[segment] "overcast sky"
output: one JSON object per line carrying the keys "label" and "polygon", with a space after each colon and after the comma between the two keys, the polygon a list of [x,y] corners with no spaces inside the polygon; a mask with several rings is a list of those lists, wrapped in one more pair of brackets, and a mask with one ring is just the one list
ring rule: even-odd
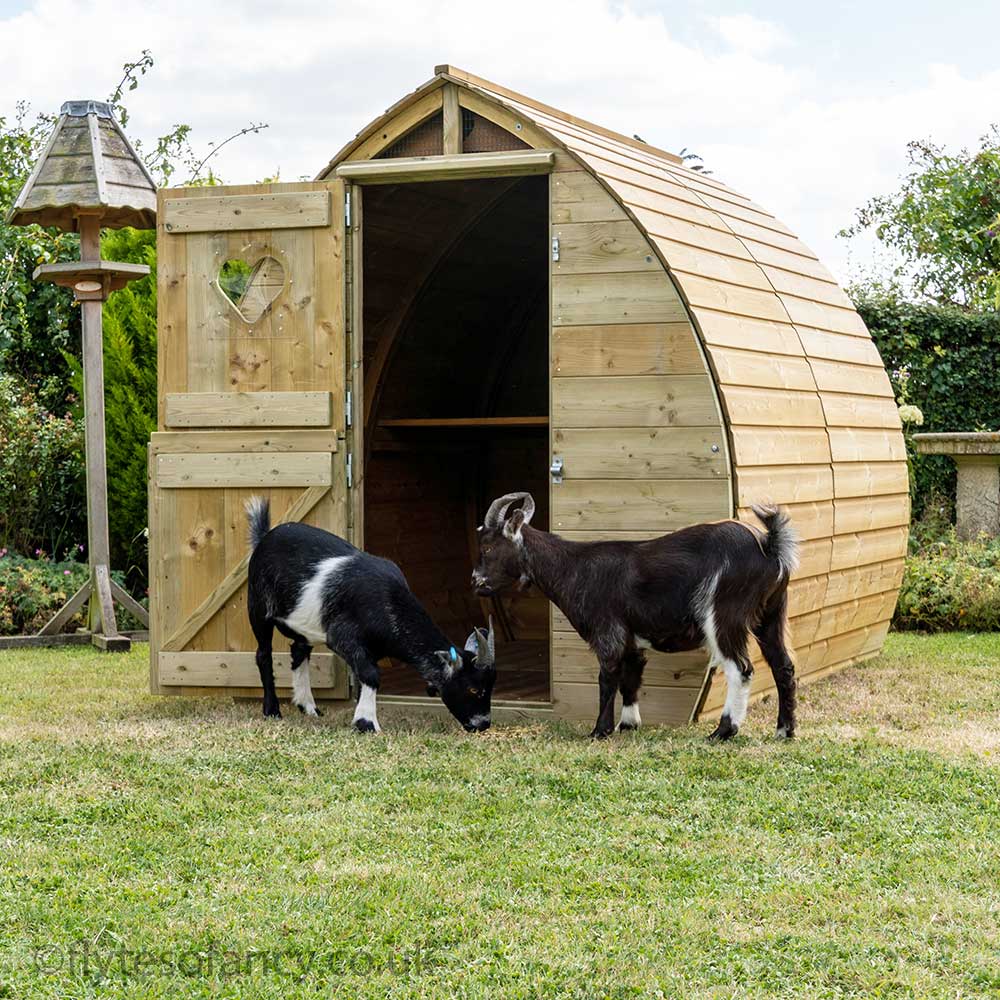
{"label": "overcast sky", "polygon": [[49,113],[69,98],[107,98],[125,62],[149,47],[157,63],[130,101],[130,134],[145,142],[180,122],[192,124],[195,145],[204,148],[252,120],[269,122],[269,131],[236,142],[217,156],[217,170],[228,183],[249,182],[277,173],[286,181],[314,175],[348,139],[398,98],[430,77],[435,63],[449,62],[566,110],[673,151],[685,146],[701,154],[716,176],[775,212],[844,279],[871,258],[866,245],[850,249],[835,235],[871,195],[892,190],[906,166],[906,141],[923,136],[955,148],[972,143],[1000,116],[1000,3],[915,0],[849,0],[837,3],[635,0],[507,0],[486,5],[454,0],[368,0],[364,2],[133,2],[122,0],[0,0],[0,115],[9,115],[20,98]]}

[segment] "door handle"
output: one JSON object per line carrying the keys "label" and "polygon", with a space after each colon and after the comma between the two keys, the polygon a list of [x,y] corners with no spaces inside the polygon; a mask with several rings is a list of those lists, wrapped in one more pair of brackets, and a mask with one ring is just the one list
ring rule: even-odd
{"label": "door handle", "polygon": [[564,464],[562,456],[554,455],[549,470],[552,477],[552,482],[557,484],[563,482],[563,474]]}

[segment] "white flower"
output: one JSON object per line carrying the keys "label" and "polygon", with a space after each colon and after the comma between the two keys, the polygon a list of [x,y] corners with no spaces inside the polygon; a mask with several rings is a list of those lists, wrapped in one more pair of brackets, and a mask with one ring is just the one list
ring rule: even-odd
{"label": "white flower", "polygon": [[898,406],[899,417],[904,424],[911,423],[920,426],[924,424],[924,417],[920,408],[914,405],[908,404]]}

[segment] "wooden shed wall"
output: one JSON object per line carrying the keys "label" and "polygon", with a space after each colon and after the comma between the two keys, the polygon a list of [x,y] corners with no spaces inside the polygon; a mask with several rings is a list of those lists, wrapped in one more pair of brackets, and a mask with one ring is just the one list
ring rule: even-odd
{"label": "wooden shed wall", "polygon": [[[491,96],[545,129],[592,170],[640,224],[669,269],[701,337],[728,422],[739,516],[752,518],[747,505],[764,500],[788,505],[803,539],[802,565],[790,589],[792,631],[801,677],[812,678],[882,647],[901,580],[909,517],[908,484],[901,427],[889,380],[875,345],[847,296],[815,255],[778,220],[745,197],[653,150],[647,151],[500,92]],[[725,690],[717,675],[702,708],[707,713],[720,712]],[[755,694],[773,687],[767,668],[755,675]]]}
{"label": "wooden shed wall", "polygon": [[[677,157],[609,132],[458,71],[450,71],[402,102],[331,162],[368,157],[443,106],[440,87],[458,87],[460,105],[513,132],[533,147],[557,148],[552,184],[552,227],[561,244],[561,260],[552,275],[552,446],[566,460],[568,490],[553,496],[553,529],[570,537],[648,537],[685,523],[725,516],[711,497],[699,507],[697,488],[685,510],[676,466],[670,467],[675,483],[656,485],[664,454],[650,435],[634,434],[628,447],[618,450],[623,428],[656,428],[657,385],[648,378],[679,378],[697,349],[707,361],[714,388],[702,397],[704,420],[688,428],[662,423],[660,434],[693,434],[712,425],[707,400],[719,400],[724,414],[733,477],[731,499],[740,517],[749,517],[748,504],[766,501],[787,505],[803,538],[802,564],[791,587],[792,632],[802,679],[813,679],[880,648],[894,607],[905,555],[909,510],[903,438],[888,378],[865,326],[829,272],[791,232],[764,209],[714,179],[684,167]],[[564,714],[578,716],[592,713],[595,661],[556,612],[553,621],[553,664],[562,686]],[[662,668],[665,681],[694,684],[704,662],[697,653],[687,669]],[[722,709],[722,677],[694,700],[709,714]],[[642,706],[655,707],[658,670],[651,662]],[[755,696],[773,687],[766,668],[754,678]]]}

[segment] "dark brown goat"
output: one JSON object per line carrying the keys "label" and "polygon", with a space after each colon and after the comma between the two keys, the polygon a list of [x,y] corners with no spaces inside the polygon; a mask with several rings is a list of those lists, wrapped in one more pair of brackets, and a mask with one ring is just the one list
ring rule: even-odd
{"label": "dark brown goat", "polygon": [[487,597],[515,584],[535,584],[563,613],[596,654],[599,662],[600,711],[592,736],[603,739],[614,731],[614,696],[620,689],[623,702],[620,729],[635,729],[641,723],[636,699],[646,661],[644,648],[673,653],[707,646],[713,666],[721,666],[727,679],[727,694],[721,721],[711,737],[723,741],[735,736],[746,715],[753,668],[746,649],[752,632],[772,672],[778,692],[777,736],[792,737],[795,727],[795,673],[786,640],[788,582],[797,564],[797,539],[786,512],[772,507],[753,507],[766,532],[736,521],[698,524],[649,541],[573,542],[529,526],[536,505],[529,493],[513,493],[494,500],[479,531],[479,561],[472,577],[477,594]]}

